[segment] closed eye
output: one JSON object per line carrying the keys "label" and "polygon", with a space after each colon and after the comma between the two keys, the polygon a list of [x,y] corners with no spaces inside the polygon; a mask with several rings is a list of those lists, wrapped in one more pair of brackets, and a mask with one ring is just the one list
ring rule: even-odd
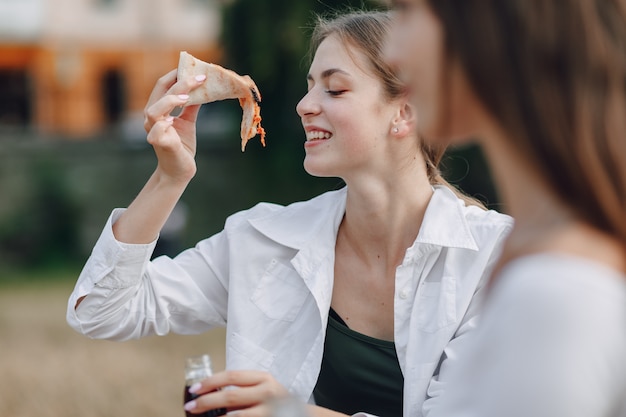
{"label": "closed eye", "polygon": [[332,96],[339,96],[347,91],[348,90],[325,90],[326,93]]}

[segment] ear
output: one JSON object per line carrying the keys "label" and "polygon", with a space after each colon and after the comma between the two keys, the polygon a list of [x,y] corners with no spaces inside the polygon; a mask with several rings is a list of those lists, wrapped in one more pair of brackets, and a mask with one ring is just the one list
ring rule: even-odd
{"label": "ear", "polygon": [[391,133],[394,136],[399,137],[403,137],[408,135],[416,129],[416,113],[414,107],[408,101],[404,100],[404,101],[400,103],[398,111],[396,116],[392,122]]}

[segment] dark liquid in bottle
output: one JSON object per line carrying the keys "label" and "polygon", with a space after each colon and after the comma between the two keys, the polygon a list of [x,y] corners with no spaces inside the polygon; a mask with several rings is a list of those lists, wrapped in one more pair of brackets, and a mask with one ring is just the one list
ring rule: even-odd
{"label": "dark liquid in bottle", "polygon": [[[222,416],[226,414],[227,410],[223,408],[219,408],[221,409],[216,409],[207,411],[202,413],[196,414],[186,411],[185,410],[186,417],[215,417]],[[190,393],[189,390],[190,386],[186,385],[184,391],[184,403],[191,401],[198,397],[198,395]]]}

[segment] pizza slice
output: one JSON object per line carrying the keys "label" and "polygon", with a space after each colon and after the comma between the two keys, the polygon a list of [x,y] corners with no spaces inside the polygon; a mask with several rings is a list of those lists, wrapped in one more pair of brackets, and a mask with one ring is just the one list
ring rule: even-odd
{"label": "pizza slice", "polygon": [[204,74],[207,78],[203,85],[190,92],[190,98],[188,104],[202,104],[225,99],[238,99],[243,112],[241,126],[242,151],[244,151],[247,141],[259,134],[262,145],[265,146],[265,132],[261,125],[260,106],[261,96],[257,87],[252,79],[247,75],[242,76],[233,71],[214,64],[205,62],[184,51],[180,52],[177,76],[179,78]]}

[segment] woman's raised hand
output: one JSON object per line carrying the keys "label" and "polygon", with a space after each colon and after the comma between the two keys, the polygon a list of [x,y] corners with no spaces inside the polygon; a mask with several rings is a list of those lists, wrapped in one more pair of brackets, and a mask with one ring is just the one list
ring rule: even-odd
{"label": "woman's raised hand", "polygon": [[168,179],[172,181],[187,183],[196,173],[195,155],[196,149],[196,120],[200,105],[186,105],[176,117],[171,114],[178,107],[184,106],[189,98],[188,93],[204,83],[206,77],[202,76],[188,79],[176,80],[177,70],[172,70],[157,81],[144,110],[144,128],[148,134],[147,140],[154,148],[158,161],[157,171],[162,179]]}
{"label": "woman's raised hand", "polygon": [[[196,173],[195,155],[196,147],[196,120],[200,105],[184,106],[188,102],[188,93],[202,84],[205,78],[177,80],[177,70],[172,70],[158,80],[152,92],[144,111],[144,127],[148,133],[147,140],[154,148],[158,161],[156,170],[135,199],[113,225],[113,232],[116,239],[124,243],[137,244],[147,244],[155,240],[189,182]],[[184,105],[179,115],[174,117],[170,114],[177,108]]]}

